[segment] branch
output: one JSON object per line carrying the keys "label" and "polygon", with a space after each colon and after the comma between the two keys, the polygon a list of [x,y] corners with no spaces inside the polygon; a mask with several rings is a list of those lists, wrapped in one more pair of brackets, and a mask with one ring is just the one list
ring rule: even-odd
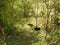
{"label": "branch", "polygon": [[6,35],[3,28],[0,26],[0,30],[3,36],[3,40],[5,40],[6,36]]}
{"label": "branch", "polygon": [[50,41],[52,42],[47,45],[50,45],[56,43],[58,40],[54,41]]}
{"label": "branch", "polygon": [[46,21],[46,34],[45,39],[46,39],[49,27],[49,18],[51,10],[51,9],[48,8],[48,3],[47,5],[46,0],[44,1],[46,2],[44,2],[46,6],[47,10],[47,14]]}

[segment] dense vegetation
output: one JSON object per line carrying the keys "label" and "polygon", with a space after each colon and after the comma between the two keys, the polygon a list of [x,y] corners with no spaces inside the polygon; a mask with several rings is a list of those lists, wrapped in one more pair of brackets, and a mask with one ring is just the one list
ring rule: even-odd
{"label": "dense vegetation", "polygon": [[[60,45],[60,0],[0,0],[0,45]],[[36,28],[37,26],[38,28]],[[36,30],[38,29],[38,31]]]}

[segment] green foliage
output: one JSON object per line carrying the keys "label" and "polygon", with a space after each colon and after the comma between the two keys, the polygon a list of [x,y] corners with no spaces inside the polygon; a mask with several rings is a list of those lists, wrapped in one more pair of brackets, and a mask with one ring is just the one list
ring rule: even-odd
{"label": "green foliage", "polygon": [[[0,34],[0,45],[46,45],[50,43],[52,41],[58,40],[58,41],[57,45],[60,45],[60,35],[59,37],[60,33],[60,1],[58,0],[55,2],[53,1],[55,0],[45,0],[47,1],[41,0],[0,0],[0,25],[4,30],[6,36],[6,40],[5,41],[1,39],[2,37],[3,39],[2,32]],[[46,28],[45,30],[46,22],[46,18],[48,17],[47,14],[48,13],[50,12],[46,10],[52,10],[51,11],[49,17],[47,20],[49,20],[48,24],[49,28],[49,31],[47,35],[47,39],[45,39],[46,33]],[[37,15],[38,19],[37,23],[38,22],[39,23],[38,26],[40,26],[41,30],[38,32],[34,31],[34,29],[33,29],[35,26],[36,19],[35,21],[36,16]],[[26,24],[30,23],[31,21],[34,26],[32,27],[31,27]],[[36,15],[38,14],[34,14],[37,13],[36,11],[36,7],[38,7],[38,12],[40,14]],[[46,7],[45,1],[47,3],[48,7],[48,9]],[[37,3],[38,1],[38,5],[36,5]],[[26,28],[24,28],[25,25]]]}

